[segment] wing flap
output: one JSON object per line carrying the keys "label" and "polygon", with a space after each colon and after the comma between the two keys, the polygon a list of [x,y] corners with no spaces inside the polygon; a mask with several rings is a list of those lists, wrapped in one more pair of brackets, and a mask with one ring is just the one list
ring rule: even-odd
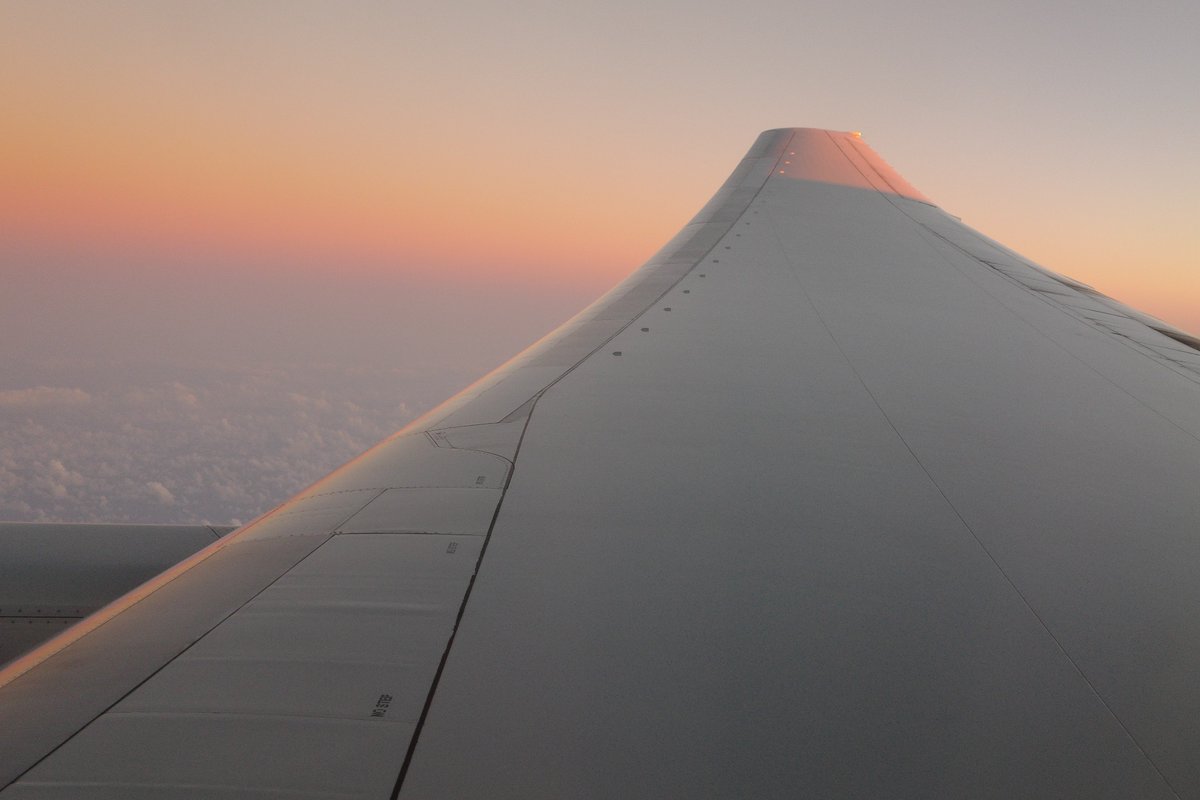
{"label": "wing flap", "polygon": [[336,535],[23,777],[13,788],[15,797],[79,797],[95,786],[104,786],[114,797],[138,787],[220,789],[232,775],[249,792],[292,795],[314,791],[323,796],[385,796],[390,792],[456,620],[483,542],[480,536],[389,534]]}
{"label": "wing flap", "polygon": [[10,664],[0,674],[0,732],[4,757],[0,762],[0,786],[10,782],[120,700],[133,689],[323,543],[329,534],[308,534],[255,542],[218,542],[83,621],[49,643]]}

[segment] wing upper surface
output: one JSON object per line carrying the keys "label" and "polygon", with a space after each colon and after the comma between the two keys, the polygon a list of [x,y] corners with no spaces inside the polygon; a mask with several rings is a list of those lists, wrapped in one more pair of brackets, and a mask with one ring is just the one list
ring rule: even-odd
{"label": "wing upper surface", "polygon": [[330,477],[1,674],[0,691],[3,797],[258,796],[664,796],[1195,796],[1200,788],[1190,710],[1200,710],[1200,692],[1188,679],[1200,659],[1197,475],[1200,411],[1188,337],[1036,266],[965,227],[930,203],[853,135],[792,129],[765,132],[704,211],[646,266],[546,339]]}

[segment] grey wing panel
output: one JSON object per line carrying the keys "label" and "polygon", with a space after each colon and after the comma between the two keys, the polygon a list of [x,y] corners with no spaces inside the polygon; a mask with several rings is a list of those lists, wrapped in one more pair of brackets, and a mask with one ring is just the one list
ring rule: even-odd
{"label": "grey wing panel", "polygon": [[45,645],[9,665],[0,675],[0,737],[4,757],[0,762],[0,780],[6,785],[51,753],[251,598],[327,539],[325,533],[281,538],[269,542],[217,543],[118,601],[120,609],[101,610]]}
{"label": "grey wing panel", "polygon": [[247,796],[385,797],[390,793],[479,556],[481,536],[422,534],[336,535],[151,677],[10,787],[12,797],[240,797]]}

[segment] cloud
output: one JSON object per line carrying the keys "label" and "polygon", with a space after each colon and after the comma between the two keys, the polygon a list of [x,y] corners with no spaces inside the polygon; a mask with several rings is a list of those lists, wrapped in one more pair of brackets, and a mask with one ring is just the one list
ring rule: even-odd
{"label": "cloud", "polygon": [[58,459],[51,459],[46,465],[34,464],[34,471],[39,477],[39,482],[42,488],[49,491],[51,497],[57,500],[64,500],[72,496],[72,488],[77,489],[84,485],[84,479],[79,473],[69,469]]}
{"label": "cloud", "polygon": [[88,404],[92,399],[90,394],[78,388],[69,388],[41,386],[31,388],[0,391],[0,409],[30,409],[81,406]]}
{"label": "cloud", "polygon": [[174,505],[175,499],[174,494],[160,482],[156,481],[146,482],[145,487],[150,491],[151,495],[164,505],[169,506]]}
{"label": "cloud", "polygon": [[68,469],[59,459],[51,459],[48,465],[47,470],[52,478],[65,484],[74,485],[81,485],[84,483],[83,478],[78,472]]}
{"label": "cloud", "polygon": [[199,404],[199,400],[194,391],[188,386],[179,382],[172,383],[172,391],[177,402],[182,406],[189,408],[198,408]]}
{"label": "cloud", "polygon": [[328,399],[323,397],[314,398],[306,396],[296,392],[291,392],[288,396],[291,402],[296,406],[302,409],[309,409],[317,411],[328,411],[333,407]]}
{"label": "cloud", "polygon": [[449,391],[447,387],[415,381],[401,393],[410,378],[387,371],[356,371],[337,365],[292,364],[255,367],[178,363],[148,365],[114,361],[42,367],[25,385],[39,388],[0,392],[4,408],[21,409],[0,419],[0,520],[81,522],[218,523],[255,517],[390,434]]}

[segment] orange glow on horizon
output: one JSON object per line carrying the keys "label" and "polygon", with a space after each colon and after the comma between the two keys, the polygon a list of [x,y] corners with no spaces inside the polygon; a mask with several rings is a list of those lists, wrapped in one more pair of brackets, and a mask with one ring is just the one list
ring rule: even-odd
{"label": "orange glow on horizon", "polygon": [[[259,131],[233,131],[189,119],[104,122],[83,127],[51,108],[20,119],[0,146],[0,228],[10,244],[152,257],[179,254],[261,262],[342,272],[396,270],[418,274],[439,274],[450,268],[464,279],[502,275],[555,282],[620,278],[641,264],[699,209],[699,198],[684,212],[664,210],[655,196],[631,195],[596,165],[591,171],[575,169],[577,183],[565,187],[559,179],[563,165],[551,160],[544,171],[507,163],[504,154],[481,160],[445,152],[398,152],[386,163],[372,163],[324,142],[273,140]],[[163,128],[187,132],[163,138]]]}
{"label": "orange glow on horizon", "polygon": [[[30,112],[14,116],[0,145],[0,233],[9,252],[72,253],[77,263],[135,261],[171,269],[248,265],[267,272],[372,275],[394,273],[444,281],[525,281],[559,285],[610,286],[645,261],[692,217],[736,162],[736,150],[719,163],[657,165],[631,141],[601,151],[593,139],[527,139],[519,129],[472,131],[444,140],[414,132],[412,140],[386,147],[374,140],[361,147],[320,128],[282,129],[247,107],[233,126],[230,112],[177,98],[175,106],[134,96],[67,97],[65,88],[31,83],[11,89],[13,105]],[[994,217],[1009,211],[1011,227],[968,217],[967,223],[1050,268],[1092,284],[1102,291],[1192,331],[1200,330],[1197,278],[1178,225],[1134,233],[1127,252],[1111,254],[1112,238],[1063,238],[1062,228],[1086,229],[1089,220],[1046,219],[1030,221],[1026,206],[1013,209],[980,203]],[[783,165],[788,177],[811,169],[789,153]],[[886,179],[905,193],[912,187],[880,160]],[[948,201],[939,187],[934,201]]]}

